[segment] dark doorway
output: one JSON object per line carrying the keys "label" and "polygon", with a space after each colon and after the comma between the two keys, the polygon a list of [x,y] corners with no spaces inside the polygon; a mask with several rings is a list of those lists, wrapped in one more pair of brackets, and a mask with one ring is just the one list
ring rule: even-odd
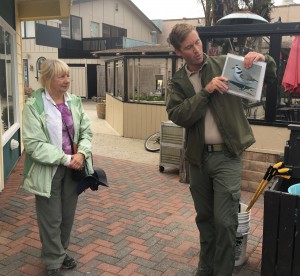
{"label": "dark doorway", "polygon": [[96,97],[97,95],[97,65],[92,64],[88,64],[87,67],[87,74],[88,92],[88,98]]}

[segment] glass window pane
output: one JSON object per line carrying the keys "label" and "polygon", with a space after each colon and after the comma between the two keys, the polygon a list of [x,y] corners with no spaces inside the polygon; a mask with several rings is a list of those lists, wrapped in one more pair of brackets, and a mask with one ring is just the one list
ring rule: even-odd
{"label": "glass window pane", "polygon": [[45,25],[47,25],[47,21],[45,20],[38,20],[37,23]]}
{"label": "glass window pane", "polygon": [[124,97],[124,71],[123,60],[119,60],[121,61],[117,61],[115,67],[116,65],[116,78],[115,80],[116,94],[115,96],[121,99],[125,98]]}
{"label": "glass window pane", "polygon": [[69,19],[61,19],[61,36],[67,38],[71,38],[70,33],[70,23]]}
{"label": "glass window pane", "polygon": [[96,22],[90,22],[90,31],[91,37],[100,37],[100,24]]}
{"label": "glass window pane", "polygon": [[27,37],[25,35],[25,22],[22,21],[21,24],[21,30],[22,38],[23,38]]}
{"label": "glass window pane", "polygon": [[76,40],[80,40],[82,39],[81,30],[81,18],[72,16],[71,18],[72,22],[72,39]]}
{"label": "glass window pane", "polygon": [[103,28],[102,33],[102,37],[111,37],[110,28],[110,26],[106,24],[103,23],[102,26],[102,30]]}
{"label": "glass window pane", "polygon": [[35,37],[35,22],[33,21],[29,21],[25,22],[25,37],[27,38],[31,38]]}
{"label": "glass window pane", "polygon": [[159,103],[164,103],[166,96],[166,91],[167,81],[171,78],[172,66],[172,60],[167,58],[155,58],[151,59],[143,58],[130,58],[128,61],[128,95],[129,101],[136,101],[143,102],[143,101]]}
{"label": "glass window pane", "polygon": [[12,49],[13,41],[13,37],[10,33],[6,31],[0,26],[0,43],[1,47],[0,60],[0,93],[1,115],[1,129],[2,135],[6,131],[15,123],[14,108],[15,101],[14,100],[15,95],[14,88],[14,81],[13,77],[15,68],[13,66],[13,47]]}
{"label": "glass window pane", "polygon": [[107,69],[107,92],[112,95],[114,95],[114,62],[110,62],[109,64],[108,62]]}

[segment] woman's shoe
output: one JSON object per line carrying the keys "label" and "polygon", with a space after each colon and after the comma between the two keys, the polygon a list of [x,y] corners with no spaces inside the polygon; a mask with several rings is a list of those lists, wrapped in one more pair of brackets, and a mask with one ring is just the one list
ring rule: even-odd
{"label": "woman's shoe", "polygon": [[65,258],[61,267],[63,269],[72,269],[76,267],[77,266],[77,262],[73,259],[75,258],[70,257],[67,253],[65,257]]}

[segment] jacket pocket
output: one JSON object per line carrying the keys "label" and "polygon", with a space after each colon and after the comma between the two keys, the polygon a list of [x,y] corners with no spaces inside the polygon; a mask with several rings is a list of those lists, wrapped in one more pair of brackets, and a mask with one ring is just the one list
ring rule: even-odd
{"label": "jacket pocket", "polygon": [[47,166],[37,163],[33,163],[26,176],[24,180],[24,182],[22,186],[24,188],[30,192],[41,196],[50,197],[52,178],[52,167]]}

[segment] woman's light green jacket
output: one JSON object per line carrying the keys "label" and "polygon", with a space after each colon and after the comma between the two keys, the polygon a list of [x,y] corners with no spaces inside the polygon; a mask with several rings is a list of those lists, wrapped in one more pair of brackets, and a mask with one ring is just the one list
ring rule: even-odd
{"label": "woman's light green jacket", "polygon": [[[50,197],[53,172],[56,166],[66,164],[67,156],[61,148],[51,144],[47,127],[42,95],[44,93],[44,89],[39,89],[28,99],[23,111],[22,133],[22,137],[25,150],[24,175],[24,179],[21,186],[25,189],[34,194],[49,198]],[[81,98],[68,93],[69,98],[68,103],[72,113],[74,128],[74,141],[78,146],[78,152],[83,153],[86,159],[88,173],[93,173],[93,170],[91,156],[91,148],[92,132],[90,126],[90,121],[86,114],[84,113]]]}

